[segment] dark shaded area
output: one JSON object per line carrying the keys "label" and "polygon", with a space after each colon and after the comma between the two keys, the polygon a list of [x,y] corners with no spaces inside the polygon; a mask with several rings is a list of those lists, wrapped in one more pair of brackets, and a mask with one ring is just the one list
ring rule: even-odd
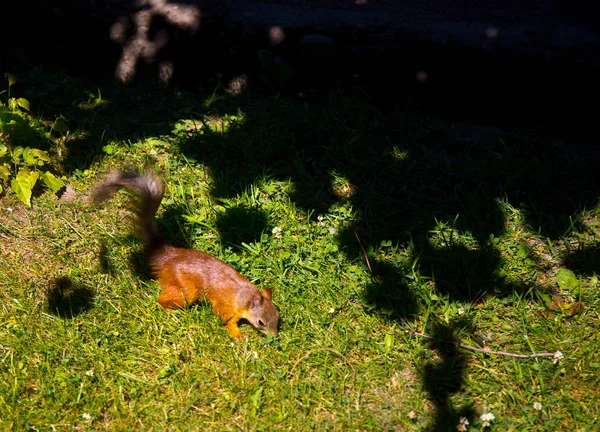
{"label": "dark shaded area", "polygon": [[[150,38],[166,37],[164,47],[150,64],[140,61],[136,76],[141,81],[128,86],[108,86],[122,47],[101,37],[91,39],[80,49],[68,48],[74,35],[107,34],[111,23],[99,19],[90,24],[83,5],[62,1],[58,17],[50,2],[44,2],[32,17],[32,28],[55,38],[47,47],[38,42],[13,48],[3,59],[5,68],[26,51],[32,59],[51,60],[80,73],[96,73],[105,99],[119,103],[101,104],[94,93],[73,107],[72,122],[90,131],[90,135],[70,143],[65,172],[85,169],[111,139],[130,140],[170,133],[177,120],[211,113],[235,115],[244,112],[244,121],[232,122],[223,134],[199,127],[180,134],[179,149],[188,160],[208,166],[214,180],[213,198],[235,197],[265,176],[295,184],[289,199],[301,212],[323,214],[337,204],[351,202],[357,216],[352,225],[338,234],[342,250],[352,259],[365,259],[355,233],[367,252],[374,277],[364,294],[367,306],[375,313],[408,320],[419,313],[419,300],[411,285],[415,273],[431,281],[431,289],[448,296],[451,301],[472,301],[490,290],[498,295],[531,289],[502,278],[503,258],[492,239],[504,233],[506,220],[498,199],[520,211],[532,229],[554,241],[568,231],[577,212],[598,206],[600,149],[589,138],[596,128],[595,112],[583,102],[598,100],[595,84],[600,71],[594,64],[577,66],[560,58],[505,57],[505,53],[464,46],[457,42],[428,44],[409,32],[401,36],[408,43],[401,47],[383,46],[380,51],[352,52],[358,42],[332,32],[326,34],[340,43],[340,59],[324,74],[298,54],[299,39],[315,29],[300,28],[287,32],[286,41],[274,48],[263,34],[220,28],[223,18],[218,8],[203,16],[202,30],[194,37],[159,18],[152,21]],[[449,398],[464,387],[466,359],[449,341],[458,341],[456,330],[465,326],[435,324],[432,346],[441,359],[423,364],[423,385],[436,406],[437,415],[432,430],[455,430],[460,417],[473,417],[472,407],[453,407]],[[255,242],[273,221],[256,208],[229,208],[216,222],[223,246]],[[92,292],[64,278],[48,294],[49,308],[61,316],[75,316],[92,305]],[[262,71],[255,54],[263,47],[294,69],[296,79],[285,84],[255,79]],[[184,247],[193,235],[181,216],[190,212],[185,207],[168,207],[158,226],[169,242]],[[208,106],[202,104],[208,89],[222,96],[230,78],[246,72],[252,90],[285,95],[268,100],[229,95]],[[403,246],[412,245],[413,269],[373,257],[383,241]],[[598,250],[585,249],[566,256],[565,266],[589,275],[599,267]],[[60,114],[63,108],[46,101],[66,91],[60,81],[45,89],[32,80],[38,100],[49,104],[47,115]],[[160,62],[173,62],[176,72],[171,82],[183,87],[158,87],[155,82]],[[456,242],[448,232],[433,236],[440,224],[471,235],[478,248]],[[130,262],[143,279],[151,276],[143,253],[133,252]],[[345,177],[354,189],[345,195],[336,190],[332,173]],[[113,271],[104,251],[99,262],[104,272]],[[19,3],[15,14],[25,17],[25,3]],[[427,71],[426,80],[415,80],[418,71]],[[55,18],[41,19],[43,10]],[[461,124],[462,119],[485,126]],[[144,161],[153,162],[153,155],[147,154]]]}
{"label": "dark shaded area", "polygon": [[239,248],[242,243],[252,243],[261,240],[261,234],[267,230],[268,224],[267,216],[263,212],[258,209],[239,207],[229,207],[226,212],[218,217],[217,222],[217,228],[219,231],[221,244],[225,246],[232,246]]}
{"label": "dark shaded area", "polygon": [[455,328],[464,328],[464,322],[459,325],[447,325],[436,322],[430,335],[434,338],[429,345],[440,359],[427,361],[421,369],[424,389],[428,392],[436,410],[435,422],[427,430],[443,432],[455,430],[459,423],[461,417],[473,418],[475,414],[474,406],[464,406],[457,409],[452,404],[450,396],[463,390],[465,370],[467,366],[467,356],[458,350],[456,344],[460,342],[455,333]]}
{"label": "dark shaded area", "polygon": [[60,277],[52,282],[47,291],[48,312],[63,318],[73,318],[89,310],[93,307],[94,299],[94,294],[92,290],[78,283],[73,282],[69,277]]}
{"label": "dark shaded area", "polygon": [[577,251],[571,253],[564,257],[563,262],[564,265],[579,275],[583,275],[588,277],[600,274],[600,247],[596,246],[596,247],[583,248]]}

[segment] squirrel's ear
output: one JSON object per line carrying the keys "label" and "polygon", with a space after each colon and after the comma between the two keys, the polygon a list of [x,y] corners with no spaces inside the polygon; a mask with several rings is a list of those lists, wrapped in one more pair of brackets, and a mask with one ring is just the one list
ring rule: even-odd
{"label": "squirrel's ear", "polygon": [[251,307],[254,308],[258,307],[263,301],[263,297],[259,294],[256,294],[252,296],[251,303]]}
{"label": "squirrel's ear", "polygon": [[262,295],[265,299],[270,300],[271,300],[272,296],[272,292],[271,289],[267,288],[264,288],[262,291]]}

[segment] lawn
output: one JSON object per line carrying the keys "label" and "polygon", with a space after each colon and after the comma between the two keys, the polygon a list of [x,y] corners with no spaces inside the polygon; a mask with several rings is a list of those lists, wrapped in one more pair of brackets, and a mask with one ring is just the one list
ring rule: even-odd
{"label": "lawn", "polygon": [[[179,89],[96,82],[38,69],[19,75],[10,95],[29,100],[30,121],[46,133],[62,114],[67,125],[41,141],[51,160],[44,165],[65,182],[58,194],[38,186],[27,207],[5,181],[0,208],[0,424],[4,430],[533,430],[593,430],[600,414],[600,314],[598,278],[600,260],[599,149],[596,143],[556,139],[533,129],[505,129],[437,119],[418,111],[377,107],[348,90],[332,93],[317,103],[311,94],[285,97],[264,93],[234,94],[216,81],[211,88]],[[167,182],[167,192],[158,213],[158,227],[171,244],[204,250],[229,264],[261,288],[270,287],[282,317],[279,337],[264,336],[249,325],[241,327],[248,340],[235,342],[205,302],[168,314],[156,302],[160,290],[144,259],[140,242],[134,235],[126,194],[100,206],[90,204],[89,192],[109,168],[152,166]],[[8,152],[0,162],[17,169]]]}

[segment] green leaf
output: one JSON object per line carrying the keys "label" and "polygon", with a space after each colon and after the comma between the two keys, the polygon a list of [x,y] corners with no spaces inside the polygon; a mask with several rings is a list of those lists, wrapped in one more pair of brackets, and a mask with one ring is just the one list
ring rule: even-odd
{"label": "green leaf", "polygon": [[9,167],[6,165],[0,165],[0,179],[1,179],[6,182],[10,176],[11,173]]}
{"label": "green leaf", "polygon": [[46,151],[45,151],[38,149],[32,149],[32,154],[36,157],[44,161],[50,162],[51,160]]}
{"label": "green leaf", "polygon": [[18,159],[23,153],[24,150],[23,147],[19,146],[18,147],[14,147],[12,151],[12,156],[14,159]]}
{"label": "green leaf", "polygon": [[387,349],[391,348],[394,344],[394,334],[392,333],[386,333],[386,334],[384,338],[384,343]]}
{"label": "green leaf", "polygon": [[61,116],[57,118],[53,124],[51,129],[58,132],[63,133],[67,132],[69,129],[68,124],[65,117],[61,115]]}
{"label": "green leaf", "polygon": [[35,165],[36,163],[36,159],[31,148],[30,147],[26,147],[23,151],[22,155],[24,163],[27,165]]}
{"label": "green leaf", "polygon": [[261,385],[249,398],[251,402],[253,407],[256,409],[260,408],[261,397],[263,392],[263,388]]}
{"label": "green leaf", "polygon": [[7,79],[9,83],[9,87],[10,86],[14,85],[17,81],[17,78],[13,74],[7,73],[6,72],[5,76]]}
{"label": "green leaf", "polygon": [[6,145],[2,144],[0,144],[0,157],[4,156],[7,153],[8,149]]}
{"label": "green leaf", "polygon": [[107,155],[111,155],[115,153],[115,148],[114,146],[109,144],[110,145],[103,146],[102,149]]}
{"label": "green leaf", "polygon": [[63,186],[64,188],[64,183],[61,179],[54,176],[51,172],[47,171],[42,176],[42,180],[47,187],[51,189],[54,193],[57,193]]}
{"label": "green leaf", "polygon": [[30,104],[28,100],[24,98],[21,98],[17,99],[17,105],[29,112],[30,110]]}
{"label": "green leaf", "polygon": [[569,269],[562,268],[557,272],[556,280],[560,288],[567,290],[576,288],[579,286],[579,282],[575,274]]}
{"label": "green leaf", "polygon": [[31,207],[31,198],[32,190],[38,177],[32,178],[32,175],[23,170],[22,170],[17,174],[16,178],[11,181],[11,186],[12,190],[16,193],[17,197],[26,205]]}

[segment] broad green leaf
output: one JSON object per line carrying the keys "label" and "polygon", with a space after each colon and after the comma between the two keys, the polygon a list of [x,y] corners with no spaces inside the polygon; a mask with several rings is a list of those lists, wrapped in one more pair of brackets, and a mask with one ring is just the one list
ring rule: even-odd
{"label": "broad green leaf", "polygon": [[64,182],[59,178],[58,178],[52,174],[53,173],[46,171],[42,176],[42,180],[46,186],[50,188],[54,193],[56,193],[64,186]]}
{"label": "broad green leaf", "polygon": [[30,110],[30,104],[28,100],[24,98],[21,98],[17,99],[17,105],[29,112]]}
{"label": "broad green leaf", "polygon": [[24,150],[23,147],[19,146],[18,147],[14,147],[12,151],[12,157],[14,158],[18,158],[22,155]]}
{"label": "broad green leaf", "polygon": [[8,149],[5,144],[0,144],[0,157],[4,156],[7,153]]}
{"label": "broad green leaf", "polygon": [[30,147],[26,147],[23,151],[22,156],[24,161],[26,165],[35,165],[36,163],[36,159],[31,148]]}
{"label": "broad green leaf", "polygon": [[569,269],[561,268],[558,272],[556,278],[558,284],[560,288],[568,290],[577,288],[579,286],[579,282],[575,274]]}
{"label": "broad green leaf", "polygon": [[14,85],[17,81],[17,78],[13,74],[7,73],[6,72],[5,76],[7,79],[9,83],[9,87],[10,86]]}
{"label": "broad green leaf", "polygon": [[39,149],[33,149],[32,152],[33,155],[38,158],[45,161],[51,161],[50,157],[48,156],[47,152]]}
{"label": "broad green leaf", "polygon": [[8,177],[9,178],[11,173],[9,167],[5,165],[0,165],[0,179],[2,179],[4,181],[8,181]]}
{"label": "broad green leaf", "polygon": [[33,187],[37,179],[32,179],[30,174],[22,170],[17,174],[16,178],[11,181],[11,186],[12,190],[16,193],[17,197],[25,204],[30,207],[31,205],[31,196]]}

